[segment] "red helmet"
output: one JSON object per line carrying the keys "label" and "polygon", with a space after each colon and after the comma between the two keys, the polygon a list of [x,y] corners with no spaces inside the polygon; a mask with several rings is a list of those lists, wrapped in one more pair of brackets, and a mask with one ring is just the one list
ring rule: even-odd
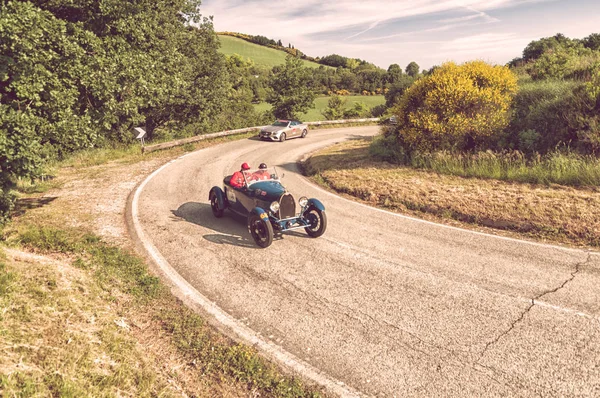
{"label": "red helmet", "polygon": [[249,170],[250,168],[250,166],[245,162],[241,165],[241,169],[244,170]]}

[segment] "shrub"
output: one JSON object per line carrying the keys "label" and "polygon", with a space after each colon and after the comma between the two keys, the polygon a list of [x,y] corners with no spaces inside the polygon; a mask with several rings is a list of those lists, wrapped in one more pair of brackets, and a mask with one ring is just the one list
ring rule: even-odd
{"label": "shrub", "polygon": [[449,149],[470,150],[488,143],[491,137],[502,131],[509,123],[509,109],[514,95],[517,89],[517,78],[507,67],[491,66],[479,60],[459,65],[452,63],[446,63],[429,75],[415,82],[404,94],[395,110],[398,117],[398,126],[395,132],[400,145],[409,153],[416,150],[425,151],[440,149]]}
{"label": "shrub", "polygon": [[[582,153],[598,153],[600,149],[600,122],[598,101],[589,94],[588,85],[573,81],[551,80],[532,81],[522,84],[514,101],[513,116],[504,138],[498,144],[498,148],[512,148],[521,150],[528,153],[534,152],[547,153],[560,146],[568,146]],[[533,139],[532,131],[537,132],[537,136]]]}
{"label": "shrub", "polygon": [[377,105],[371,108],[371,116],[374,117],[380,117],[384,114],[387,109],[386,105],[384,104],[379,104],[381,105]]}
{"label": "shrub", "polygon": [[328,106],[325,110],[321,112],[324,117],[328,120],[337,120],[342,118],[344,114],[344,108],[346,104],[347,100],[339,96],[335,95],[328,100]]}

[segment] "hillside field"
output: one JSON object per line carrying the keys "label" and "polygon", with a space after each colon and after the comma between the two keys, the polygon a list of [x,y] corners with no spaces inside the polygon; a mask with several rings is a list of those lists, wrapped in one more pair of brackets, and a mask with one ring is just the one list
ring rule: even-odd
{"label": "hillside field", "polygon": [[[274,66],[284,64],[287,55],[288,54],[282,51],[248,42],[242,39],[225,35],[218,35],[221,45],[219,51],[226,55],[230,55],[237,54],[245,58],[249,58],[257,65],[271,68]],[[322,65],[312,62],[303,60],[304,66],[306,67],[317,68]],[[327,68],[331,67],[325,66]]]}
{"label": "hillside field", "polygon": [[[325,120],[321,113],[321,112],[327,108],[328,102],[331,97],[327,96],[320,97],[317,97],[314,102],[315,108],[311,109],[306,113],[299,116],[300,120],[308,122]],[[385,99],[383,95],[379,95],[377,96],[348,96],[342,97],[347,100],[346,107],[348,109],[352,108],[355,102],[362,102],[366,104],[368,108],[370,108],[385,103]],[[253,105],[257,111],[262,112],[271,108],[271,105],[265,102]]]}

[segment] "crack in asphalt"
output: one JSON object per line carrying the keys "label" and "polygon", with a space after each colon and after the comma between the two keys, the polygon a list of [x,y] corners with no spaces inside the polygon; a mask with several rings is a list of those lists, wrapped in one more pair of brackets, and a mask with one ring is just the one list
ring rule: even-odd
{"label": "crack in asphalt", "polygon": [[583,266],[590,262],[591,258],[591,253],[588,251],[586,260],[575,264],[574,270],[567,279],[555,288],[544,291],[531,299],[528,306],[524,309],[516,320],[512,322],[508,329],[504,331],[492,340],[488,342],[482,351],[479,357],[475,363],[481,366],[485,366],[480,363],[482,359],[490,348],[501,340],[505,336],[509,334],[524,318],[536,304],[536,301],[541,301],[541,298],[549,294],[555,293],[565,287],[568,283],[572,281],[580,271],[582,266]]}

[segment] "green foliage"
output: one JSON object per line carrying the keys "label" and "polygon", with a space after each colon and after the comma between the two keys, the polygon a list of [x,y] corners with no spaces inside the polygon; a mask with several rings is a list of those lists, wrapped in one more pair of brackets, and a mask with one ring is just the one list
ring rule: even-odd
{"label": "green foliage", "polygon": [[555,36],[543,38],[530,42],[524,50],[522,59],[524,62],[535,61],[545,53],[553,50],[559,47],[571,47],[579,45],[577,41],[566,37],[562,33],[557,33]]}
{"label": "green foliage", "polygon": [[545,79],[571,79],[575,78],[582,79],[588,79],[592,68],[600,62],[600,52],[591,50],[578,43],[574,43],[569,46],[558,46],[551,51],[547,51],[541,55],[532,63],[527,68],[528,73],[536,80]]}
{"label": "green foliage", "polygon": [[327,108],[320,113],[324,116],[326,120],[338,120],[344,118],[344,110],[346,106],[346,99],[336,95],[330,97],[328,103]]}
{"label": "green foliage", "polygon": [[416,62],[412,61],[406,66],[405,70],[408,75],[413,78],[416,78],[419,73],[420,69],[419,65]]}
{"label": "green foliage", "polygon": [[61,230],[45,227],[31,226],[18,234],[17,241],[24,246],[45,253],[61,253],[78,255],[80,267],[93,269],[99,282],[108,289],[119,285],[125,291],[143,300],[157,296],[161,290],[158,278],[149,274],[145,263],[140,259],[116,247],[107,244],[95,235],[83,234],[68,230]]}
{"label": "green foliage", "polygon": [[535,156],[531,158],[520,152],[494,152],[490,151],[474,153],[474,154],[441,151],[433,153],[417,153],[412,155],[408,163],[413,167],[431,170],[443,174],[490,179],[549,185],[554,184],[573,186],[598,186],[600,182],[600,160],[593,156],[580,155],[569,151],[554,151],[544,156]]}
{"label": "green foliage", "polygon": [[597,51],[600,50],[600,34],[598,33],[593,33],[586,37],[582,40],[582,44],[587,48]]}
{"label": "green foliage", "polygon": [[354,102],[353,106],[350,109],[346,109],[343,114],[343,119],[363,118],[368,116],[370,112],[368,107],[367,106],[364,102]]}
{"label": "green foliage", "polygon": [[232,377],[237,381],[247,384],[249,390],[254,390],[264,391],[268,396],[279,397],[319,397],[320,394],[305,387],[299,379],[292,377],[282,377],[278,370],[259,356],[255,350],[240,344],[232,345],[220,343],[215,344],[210,332],[201,318],[191,312],[183,307],[180,311],[164,311],[160,316],[166,331],[171,334],[173,342],[191,359],[198,360],[197,365],[202,367],[203,374],[224,374]]}
{"label": "green foliage", "polygon": [[[11,289],[11,285],[15,278],[14,274],[6,270],[6,266],[0,257],[0,299],[8,295]],[[2,320],[2,316],[0,314],[0,320]]]}
{"label": "green foliage", "polygon": [[333,54],[322,57],[319,61],[320,64],[330,66],[335,68],[342,67],[346,67],[348,58],[337,54]]}
{"label": "green foliage", "polygon": [[392,64],[388,67],[387,72],[387,77],[386,79],[388,83],[393,85],[395,83],[401,78],[403,73],[401,67],[397,64]]}
{"label": "green foliage", "polygon": [[407,89],[414,83],[415,79],[408,75],[401,75],[391,86],[388,90],[384,95],[386,100],[386,105],[389,109],[396,104],[404,94]]}
{"label": "green foliage", "polygon": [[285,65],[280,68],[274,68],[273,76],[270,84],[271,91],[267,100],[273,107],[273,113],[276,118],[295,118],[297,114],[305,112],[310,108],[314,107],[314,103],[315,94],[311,87],[312,78],[310,70],[303,67],[300,59],[291,56],[287,56]]}
{"label": "green foliage", "polygon": [[500,146],[504,148],[514,148],[529,153],[535,152],[548,153],[560,146],[566,145],[583,153],[598,153],[600,146],[599,140],[600,136],[600,106],[597,100],[592,97],[586,89],[589,85],[573,81],[550,80],[524,82],[521,86],[514,100],[512,120],[506,132],[506,137],[501,139]]}
{"label": "green foliage", "polygon": [[380,104],[371,108],[371,116],[374,117],[380,117],[386,112],[387,108],[385,104]]}
{"label": "green foliage", "polygon": [[[251,107],[240,109],[229,105],[238,99],[230,93],[231,88],[223,57],[217,52],[218,44],[210,20],[201,20],[198,0],[176,0],[169,2],[142,0],[127,2],[108,0],[100,3],[89,0],[72,1],[58,0],[50,2],[40,0],[30,2],[4,1],[0,5],[0,218],[4,218],[11,205],[9,192],[16,178],[36,178],[45,162],[79,150],[132,140],[131,128],[144,124],[151,138],[156,128],[183,129],[191,124],[209,130],[224,109],[253,113]],[[188,22],[197,23],[195,28],[188,27]]]}
{"label": "green foliage", "polygon": [[491,66],[481,61],[467,62],[461,66],[447,62],[428,76],[416,81],[405,93],[395,111],[399,123],[394,131],[400,145],[410,154],[415,150],[424,151],[453,148],[461,150],[468,150],[486,145],[491,137],[502,131],[509,122],[509,108],[517,86],[517,79],[507,67]]}

